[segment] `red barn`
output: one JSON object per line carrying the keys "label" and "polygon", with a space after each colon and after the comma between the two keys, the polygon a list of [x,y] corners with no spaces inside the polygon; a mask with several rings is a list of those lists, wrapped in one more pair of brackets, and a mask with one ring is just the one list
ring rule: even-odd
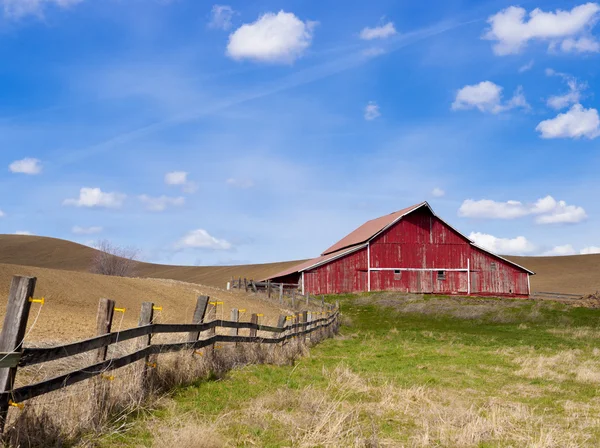
{"label": "red barn", "polygon": [[303,293],[320,294],[389,290],[416,293],[450,294],[525,297],[530,294],[529,275],[535,275],[532,271],[479,247],[436,215],[426,201],[388,215],[368,221],[326,250],[319,257],[309,260],[269,278],[272,282],[297,283],[301,286]]}

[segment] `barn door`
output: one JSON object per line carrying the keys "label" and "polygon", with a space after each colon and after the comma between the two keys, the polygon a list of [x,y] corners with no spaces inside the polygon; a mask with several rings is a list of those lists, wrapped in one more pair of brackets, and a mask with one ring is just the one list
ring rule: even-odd
{"label": "barn door", "polygon": [[480,291],[480,272],[475,271],[471,271],[470,273],[471,283],[471,288],[470,290],[472,294],[481,292]]}
{"label": "barn door", "polygon": [[434,272],[432,271],[419,271],[420,277],[420,292],[425,293],[433,293],[433,276]]}

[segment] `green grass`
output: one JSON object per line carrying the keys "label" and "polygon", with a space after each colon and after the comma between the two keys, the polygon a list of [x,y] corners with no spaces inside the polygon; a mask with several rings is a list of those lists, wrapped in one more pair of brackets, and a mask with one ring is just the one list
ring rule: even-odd
{"label": "green grass", "polygon": [[[182,419],[189,425],[208,428],[221,437],[217,445],[200,444],[188,446],[376,446],[375,441],[382,446],[471,446],[475,447],[510,446],[600,446],[600,404],[597,397],[600,384],[600,352],[598,346],[600,311],[573,307],[557,303],[499,299],[461,299],[445,297],[420,298],[384,293],[373,293],[359,296],[349,295],[330,298],[341,302],[341,309],[348,323],[338,338],[327,340],[316,346],[293,366],[249,366],[232,372],[220,381],[202,381],[176,391],[162,408],[134,421],[129,431],[102,439],[99,446],[151,446],[159,428],[166,428],[155,446],[172,441],[180,448],[187,448],[173,423]],[[318,426],[324,419],[329,422],[327,429]]]}

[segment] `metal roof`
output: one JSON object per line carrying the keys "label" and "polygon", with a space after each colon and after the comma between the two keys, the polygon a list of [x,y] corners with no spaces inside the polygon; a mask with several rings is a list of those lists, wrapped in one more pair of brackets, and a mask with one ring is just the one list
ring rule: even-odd
{"label": "metal roof", "polygon": [[326,255],[341,250],[341,249],[363,243],[368,241],[383,230],[407,214],[427,204],[426,202],[423,202],[387,215],[368,221],[323,252],[322,255]]}

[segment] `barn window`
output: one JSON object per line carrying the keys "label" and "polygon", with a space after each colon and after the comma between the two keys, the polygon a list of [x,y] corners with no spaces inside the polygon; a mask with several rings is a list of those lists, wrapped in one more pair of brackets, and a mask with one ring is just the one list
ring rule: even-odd
{"label": "barn window", "polygon": [[497,270],[497,263],[495,262],[491,262],[490,265],[490,270],[494,271]]}
{"label": "barn window", "polygon": [[401,278],[401,270],[394,270],[394,280],[400,280]]}
{"label": "barn window", "polygon": [[445,280],[446,278],[446,272],[444,271],[437,271],[437,279],[440,280]]}

